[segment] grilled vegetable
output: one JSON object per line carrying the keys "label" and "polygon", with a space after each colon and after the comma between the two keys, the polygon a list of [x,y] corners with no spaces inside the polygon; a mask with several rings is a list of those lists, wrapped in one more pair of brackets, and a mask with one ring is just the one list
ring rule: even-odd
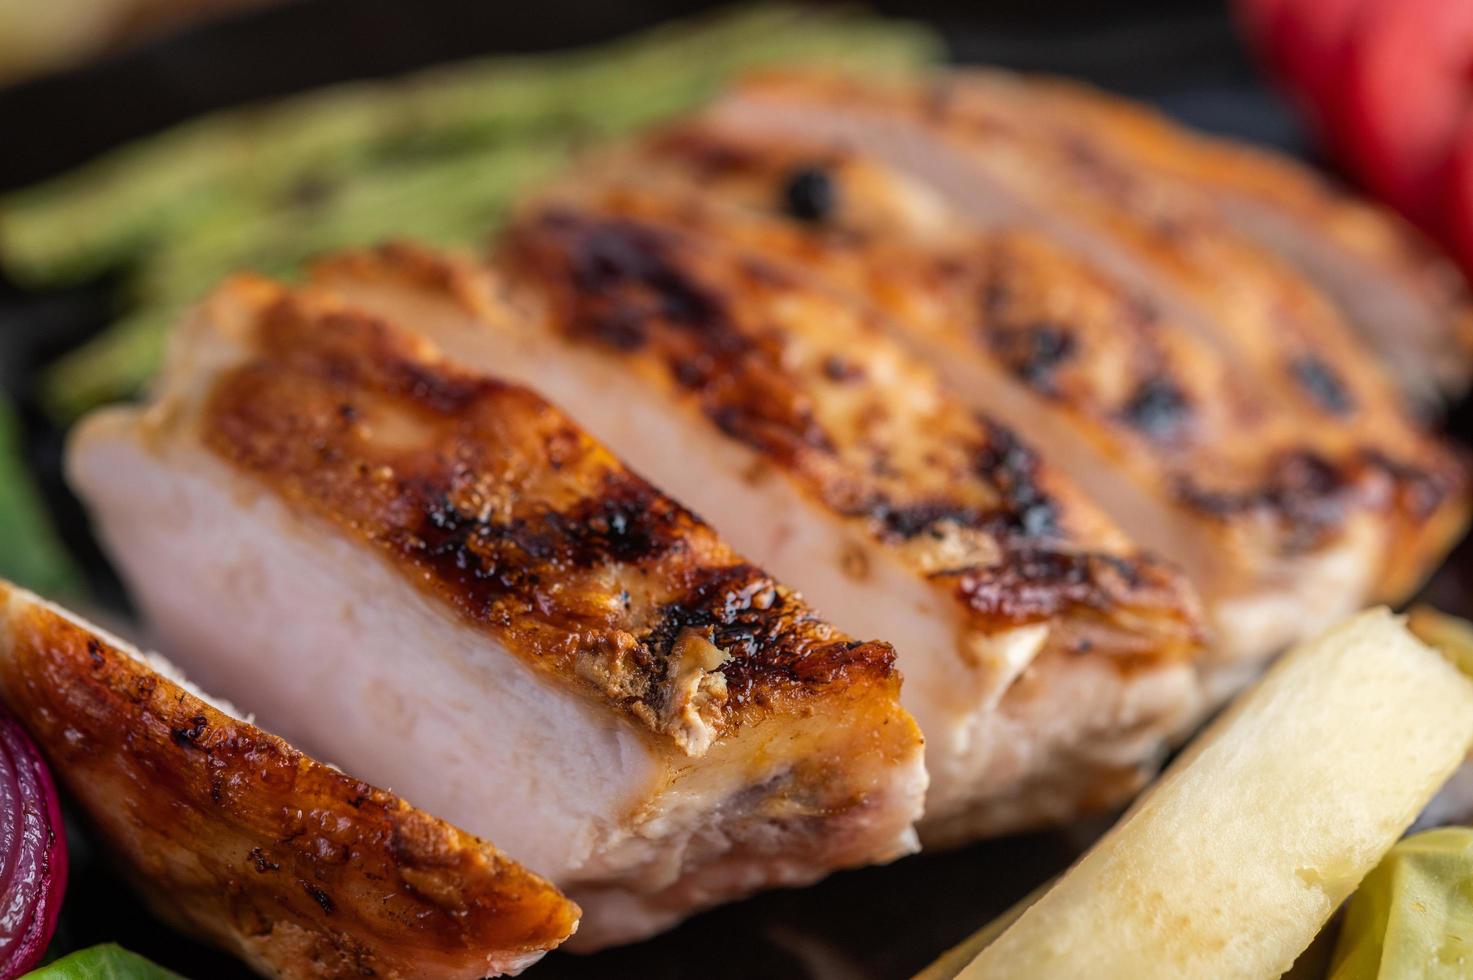
{"label": "grilled vegetable", "polygon": [[959,975],[972,978],[1276,976],[1287,970],[1361,878],[1388,849],[1463,758],[1473,737],[1473,687],[1383,610],[1374,609],[1295,649],[1189,750],[1146,797],[1040,900]]}
{"label": "grilled vegetable", "polygon": [[767,5],[701,21],[670,26],[590,52],[481,61],[428,71],[406,79],[352,84],[300,96],[275,105],[223,112],[130,146],[65,177],[0,202],[0,252],[15,279],[40,287],[72,282],[133,261],[132,312],[116,330],[60,364],[46,385],[50,404],[62,417],[135,389],[157,364],[161,336],[181,307],[197,299],[224,274],[244,265],[273,273],[288,273],[304,255],[325,248],[372,241],[388,232],[443,242],[468,242],[481,236],[513,193],[583,143],[628,130],[695,105],[739,69],[777,60],[820,62],[874,72],[928,61],[938,48],[932,36],[902,23],[870,21],[848,14]]}

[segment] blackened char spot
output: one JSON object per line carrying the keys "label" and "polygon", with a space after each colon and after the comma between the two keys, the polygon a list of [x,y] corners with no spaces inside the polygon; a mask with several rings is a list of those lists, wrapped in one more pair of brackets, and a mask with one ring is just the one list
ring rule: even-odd
{"label": "blackened char spot", "polygon": [[1173,382],[1163,377],[1153,377],[1142,382],[1123,407],[1122,414],[1127,424],[1151,439],[1165,439],[1176,435],[1190,416],[1191,406],[1184,393]]}
{"label": "blackened char spot", "polygon": [[1260,511],[1279,522],[1286,531],[1282,546],[1286,553],[1302,552],[1319,546],[1344,523],[1352,482],[1347,473],[1311,450],[1295,450],[1276,455],[1269,461],[1268,474],[1262,483],[1246,490],[1223,491],[1204,488],[1190,476],[1181,476],[1177,482],[1177,496],[1186,504],[1212,516],[1226,518]]}
{"label": "blackened char spot", "polygon": [[638,478],[621,470],[607,473],[599,493],[584,498],[565,511],[545,511],[531,518],[519,517],[508,520],[461,511],[444,485],[405,486],[406,496],[419,499],[420,523],[406,532],[389,534],[389,544],[450,588],[457,604],[477,619],[494,619],[497,602],[512,595],[528,601],[540,582],[540,569],[587,568],[605,564],[635,564],[658,559],[681,544],[683,534],[695,518]]}
{"label": "blackened char spot", "polygon": [[743,562],[729,566],[702,569],[680,599],[663,607],[654,626],[641,639],[640,648],[646,658],[662,664],[667,663],[681,634],[689,628],[705,634],[729,659],[720,669],[726,679],[729,705],[737,708],[759,697],[775,683],[806,688],[829,683],[851,670],[872,670],[887,674],[893,666],[894,650],[882,644],[864,644],[839,638],[794,596],[774,584],[761,570]]}
{"label": "blackened char spot", "polygon": [[782,188],[782,200],[783,210],[792,217],[800,221],[815,223],[826,221],[839,206],[839,191],[837,183],[826,169],[813,164],[796,168],[787,175]]}
{"label": "blackened char spot", "polygon": [[1110,612],[1145,583],[1138,568],[1124,558],[1100,553],[1066,553],[1048,550],[1025,549],[1010,556],[1008,561],[994,566],[967,570],[959,575],[956,586],[961,597],[974,612],[987,621],[1015,625],[1046,620],[1072,607],[1084,607],[1100,612]]}
{"label": "blackened char spot", "polygon": [[1291,374],[1302,389],[1326,412],[1339,416],[1347,415],[1355,409],[1355,402],[1340,376],[1327,362],[1313,355],[1303,355],[1293,359],[1289,366]]}
{"label": "blackened char spot", "polygon": [[889,536],[903,540],[913,538],[943,523],[951,522],[963,526],[979,526],[982,517],[976,509],[963,507],[944,501],[923,501],[906,505],[895,505],[887,502],[884,506],[878,506],[873,509]]}
{"label": "blackened char spot", "polygon": [[332,915],[335,911],[335,903],[327,893],[320,888],[304,880],[301,884],[306,893],[320,906],[325,914]]}
{"label": "blackened char spot", "polygon": [[171,737],[175,744],[181,747],[194,747],[207,729],[207,719],[202,715],[195,715],[190,720],[190,726],[171,729]]}
{"label": "blackened char spot", "polygon": [[979,420],[987,431],[987,441],[975,458],[974,470],[997,489],[1004,501],[1003,511],[993,517],[998,530],[1029,539],[1058,533],[1058,516],[1057,502],[1048,496],[1038,481],[1039,460],[1036,454],[1020,440],[1010,428],[984,418]]}
{"label": "blackened char spot", "polygon": [[1037,391],[1048,393],[1054,391],[1053,378],[1055,370],[1074,355],[1077,345],[1075,336],[1065,327],[1047,322],[1040,322],[1020,328],[998,328],[988,332],[989,343],[994,353],[1015,377]]}
{"label": "blackened char spot", "polygon": [[579,288],[599,295],[642,286],[656,307],[632,309],[622,304],[615,304],[613,321],[603,325],[611,330],[607,340],[624,350],[636,345],[632,338],[641,332],[635,326],[650,315],[657,315],[672,323],[691,328],[723,329],[728,323],[728,314],[721,299],[690,278],[682,267],[669,256],[672,245],[667,236],[648,226],[620,220],[582,221],[576,217],[558,212],[544,220],[562,228],[575,222],[576,236],[571,251],[572,273]]}

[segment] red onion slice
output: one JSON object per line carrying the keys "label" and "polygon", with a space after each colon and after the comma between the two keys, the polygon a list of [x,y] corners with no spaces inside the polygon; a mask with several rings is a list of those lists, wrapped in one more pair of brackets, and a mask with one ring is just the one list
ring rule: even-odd
{"label": "red onion slice", "polygon": [[58,794],[53,779],[33,742],[14,718],[0,711],[0,980],[11,980],[31,970],[42,957],[53,934],[65,889],[67,873],[67,850]]}

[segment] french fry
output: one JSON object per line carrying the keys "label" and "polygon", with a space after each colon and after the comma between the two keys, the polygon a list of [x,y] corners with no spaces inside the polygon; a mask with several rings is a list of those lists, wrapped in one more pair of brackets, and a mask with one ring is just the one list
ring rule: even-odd
{"label": "french fry", "polygon": [[1473,685],[1383,609],[1365,612],[1293,651],[1186,751],[1147,796],[1052,888],[958,974],[970,980],[994,978],[1271,978],[1287,971],[1337,907],[1399,837],[1464,757],[1473,738]]}

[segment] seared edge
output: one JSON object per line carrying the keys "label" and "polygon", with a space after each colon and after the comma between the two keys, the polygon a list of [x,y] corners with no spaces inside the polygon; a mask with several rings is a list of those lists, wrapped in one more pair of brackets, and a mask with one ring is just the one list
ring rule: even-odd
{"label": "seared edge", "polygon": [[279,739],[216,709],[103,636],[21,590],[0,581],[0,694],[41,747],[61,780],[161,914],[235,952],[266,973],[290,977],[471,977],[521,968],[573,934],[579,910],[546,882],[486,844],[380,790],[306,757]]}
{"label": "seared edge", "polygon": [[[1071,223],[1085,229],[1084,237],[1115,244],[1164,288],[1147,298],[1192,321],[1193,328],[1232,357],[1233,367],[1257,377],[1265,404],[1315,417],[1314,437],[1288,461],[1295,468],[1308,458],[1317,483],[1343,499],[1355,499],[1324,481],[1323,472],[1343,465],[1346,475],[1367,481],[1361,496],[1390,503],[1398,546],[1389,549],[1376,598],[1395,599],[1408,594],[1467,523],[1470,491],[1467,462],[1453,449],[1434,438],[1407,412],[1403,399],[1326,297],[1297,271],[1227,225],[1205,200],[1113,155],[1105,145],[1060,138],[955,76],[941,75],[924,84],[878,84],[840,75],[799,71],[755,75],[734,97],[758,105],[793,100],[807,108],[890,125],[914,126],[965,157],[998,162],[985,168],[1029,209],[1040,207],[1068,212],[1067,220],[1049,220],[1044,229],[1051,237]],[[1232,514],[1261,510],[1267,498],[1258,491],[1202,493],[1188,483],[1181,497],[1201,510]],[[1302,489],[1267,488],[1270,497]],[[912,135],[902,127],[889,136]]]}
{"label": "seared edge", "polygon": [[536,666],[632,717],[641,727],[691,756],[702,755],[722,735],[766,717],[830,698],[853,684],[894,705],[900,682],[888,644],[857,642],[824,623],[798,596],[731,552],[710,527],[626,468],[567,417],[526,389],[467,373],[445,362],[425,343],[346,307],[268,289],[252,329],[249,356],[214,379],[202,411],[201,439],[216,455],[296,508],[332,523],[367,544],[460,616]]}
{"label": "seared edge", "polygon": [[[1175,505],[1288,559],[1333,544],[1358,513],[1380,512],[1398,523],[1391,580],[1418,579],[1462,523],[1467,487],[1463,465],[1447,448],[1423,440],[1326,439],[1326,415],[1354,431],[1362,410],[1395,414],[1387,405],[1363,407],[1335,367],[1318,357],[1300,356],[1287,370],[1316,402],[1312,409],[1273,409],[1259,382],[1152,303],[1038,234],[1021,229],[979,233],[933,214],[944,205],[899,174],[852,150],[740,135],[696,121],[668,129],[591,168],[624,210],[730,240],[868,300],[908,334],[965,358],[969,349],[1086,430],[1106,455],[1156,483]],[[1379,429],[1393,431],[1403,422],[1394,417]],[[806,204],[820,197],[825,205],[821,214]]]}
{"label": "seared edge", "polygon": [[1155,656],[1186,654],[1196,637],[1195,607],[1175,571],[1135,549],[1006,427],[970,414],[941,392],[937,378],[884,335],[878,323],[753,254],[733,253],[672,226],[611,212],[555,204],[531,210],[516,223],[501,250],[512,275],[547,302],[553,327],[572,340],[623,358],[706,416],[715,427],[792,476],[810,495],[960,599],[976,626],[987,631],[1056,619],[1055,641]]}

